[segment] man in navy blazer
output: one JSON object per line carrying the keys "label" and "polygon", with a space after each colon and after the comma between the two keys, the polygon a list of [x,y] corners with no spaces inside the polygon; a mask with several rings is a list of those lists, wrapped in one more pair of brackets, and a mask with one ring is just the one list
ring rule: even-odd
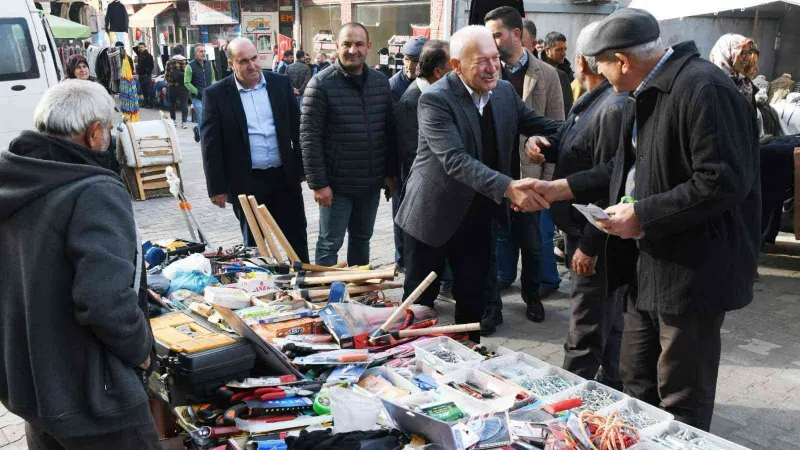
{"label": "man in navy blazer", "polygon": [[262,73],[257,49],[249,39],[239,38],[228,44],[228,62],[233,74],[207,88],[203,94],[204,116],[201,125],[201,144],[208,194],[212,202],[221,208],[225,207],[226,202],[231,203],[240,222],[245,245],[255,246],[237,197],[241,194],[254,195],[259,203],[268,208],[300,259],[305,262],[309,261],[305,214],[301,186],[304,176],[299,140],[300,113],[289,78],[275,73]]}

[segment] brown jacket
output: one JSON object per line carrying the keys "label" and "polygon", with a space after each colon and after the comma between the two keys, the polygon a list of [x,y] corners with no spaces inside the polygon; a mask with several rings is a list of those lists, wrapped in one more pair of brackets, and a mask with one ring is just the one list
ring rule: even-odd
{"label": "brown jacket", "polygon": [[[556,70],[548,64],[540,60],[528,51],[528,69],[524,80],[522,100],[524,104],[532,108],[537,112],[548,118],[556,120],[565,120],[563,97],[559,79]],[[550,163],[540,164],[530,163],[525,153],[525,143],[528,138],[520,136],[520,144],[521,178],[527,177],[551,179],[555,165]]]}

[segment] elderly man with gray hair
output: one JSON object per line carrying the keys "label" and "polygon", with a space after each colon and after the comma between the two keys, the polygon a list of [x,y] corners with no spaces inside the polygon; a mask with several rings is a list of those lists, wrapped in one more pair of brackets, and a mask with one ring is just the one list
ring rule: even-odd
{"label": "elderly man with gray hair", "polygon": [[536,189],[550,201],[575,198],[579,204],[608,198],[612,205],[605,210],[610,219],[596,221],[603,230],[624,239],[635,239],[640,252],[637,270],[638,295],[628,297],[619,367],[626,394],[664,408],[678,420],[708,431],[713,412],[721,348],[721,328],[726,312],[745,307],[751,302],[761,240],[760,229],[759,135],[754,110],[727,75],[710,62],[700,58],[695,42],[684,42],[665,49],[661,41],[659,23],[649,12],[625,7],[603,19],[590,36],[584,55],[597,57],[598,69],[619,92],[633,91],[633,104],[625,109],[623,122],[634,126],[622,128],[619,150],[613,161],[553,182],[538,182]]}
{"label": "elderly man with gray hair", "polygon": [[[631,241],[609,236],[590,223],[572,207],[572,201],[555,202],[550,210],[555,223],[566,235],[567,264],[571,277],[571,320],[564,347],[565,351],[564,369],[589,379],[595,379],[618,390],[622,389],[619,370],[620,345],[623,331],[623,302],[628,286],[635,283],[636,245]],[[591,32],[598,26],[597,21],[583,28],[576,42],[576,78],[588,91],[575,102],[557,140],[558,156],[554,178],[559,179],[610,161],[616,154],[628,93],[615,93],[613,87],[599,71],[596,58],[584,54]],[[603,207],[609,206],[606,199],[595,203]]]}
{"label": "elderly man with gray hair", "polygon": [[0,391],[0,401],[10,411],[24,419],[29,450],[137,449],[152,450],[160,449],[143,382],[150,367],[153,339],[146,313],[146,293],[140,244],[136,230],[130,197],[118,176],[108,169],[100,153],[108,147],[112,125],[117,119],[113,101],[100,84],[70,79],[46,91],[36,109],[34,121],[38,131],[24,131],[0,157],[0,267],[9,268],[0,280]]}
{"label": "elderly man with gray hair", "polygon": [[[516,150],[517,135],[555,134],[563,122],[545,118],[526,106],[509,82],[501,80],[500,55],[490,31],[483,26],[467,26],[453,35],[450,43],[452,72],[432,85],[419,99],[419,144],[395,221],[404,230],[405,294],[410,294],[432,270],[442,275],[446,258],[451,264],[456,323],[473,323],[481,320],[486,305],[485,286],[489,276],[492,247],[492,218],[507,224],[509,220],[508,201],[529,213],[548,206],[537,194],[529,189],[531,180],[513,180],[511,176],[511,152]],[[432,305],[441,287],[437,279],[420,297],[420,304]],[[481,335],[474,331],[469,337],[478,343]],[[537,138],[538,144],[545,145],[546,139]],[[553,161],[556,155],[549,153],[548,157]]]}

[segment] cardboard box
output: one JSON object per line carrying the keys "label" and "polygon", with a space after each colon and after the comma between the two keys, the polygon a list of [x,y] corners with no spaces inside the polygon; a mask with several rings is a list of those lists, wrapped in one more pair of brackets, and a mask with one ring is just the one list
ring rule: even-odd
{"label": "cardboard box", "polygon": [[239,277],[237,287],[252,295],[260,295],[275,291],[276,287],[274,281],[271,276],[260,276],[262,277],[248,278]]}
{"label": "cardboard box", "polygon": [[318,318],[301,318],[287,321],[269,324],[262,324],[251,327],[261,338],[271,342],[276,338],[282,338],[290,335],[313,334],[323,334],[322,323],[322,319]]}

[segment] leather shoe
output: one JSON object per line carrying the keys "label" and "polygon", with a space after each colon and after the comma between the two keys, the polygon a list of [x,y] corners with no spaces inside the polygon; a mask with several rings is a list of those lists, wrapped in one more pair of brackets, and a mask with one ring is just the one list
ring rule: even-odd
{"label": "leather shoe", "polygon": [[545,310],[543,305],[539,297],[534,296],[530,296],[523,294],[522,297],[527,306],[526,309],[526,317],[527,319],[536,323],[542,323],[545,319]]}
{"label": "leather shoe", "polygon": [[481,329],[480,331],[482,336],[488,336],[492,334],[496,331],[497,326],[503,323],[502,312],[498,310],[491,308],[487,308],[484,313],[483,317],[481,320]]}

